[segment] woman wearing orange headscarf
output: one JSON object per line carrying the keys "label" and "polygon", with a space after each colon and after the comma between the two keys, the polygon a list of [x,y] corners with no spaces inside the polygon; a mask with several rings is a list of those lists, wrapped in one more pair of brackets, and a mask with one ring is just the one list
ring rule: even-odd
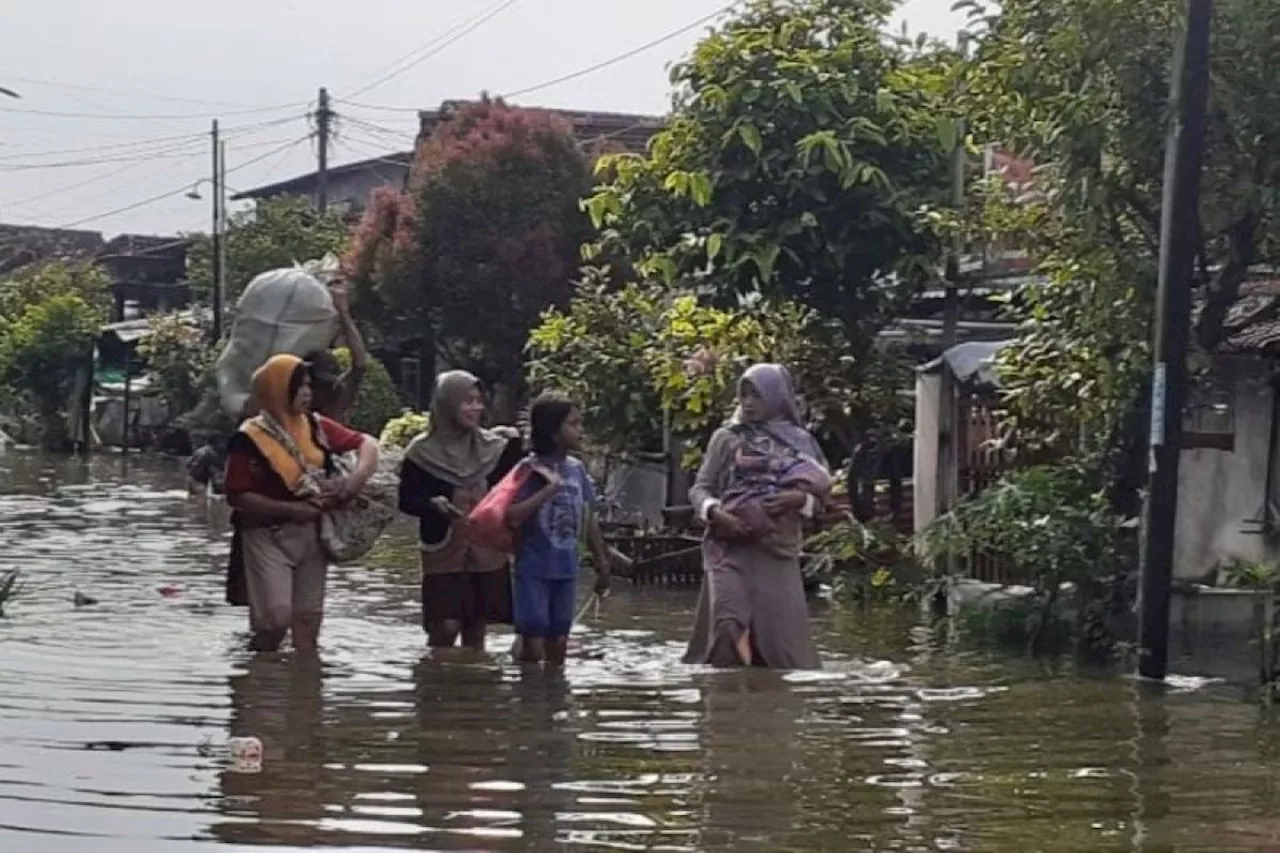
{"label": "woman wearing orange headscarf", "polygon": [[[311,389],[308,365],[294,355],[276,355],[253,375],[252,392],[259,414],[244,422],[230,443],[224,487],[230,505],[241,515],[253,650],[274,652],[291,630],[295,649],[314,652],[322,618],[328,561],[321,545],[318,522],[324,509],[342,505],[359,493],[376,469],[378,454],[376,441],[311,411]],[[359,451],[359,461],[353,474],[343,479],[331,478],[331,455]]]}

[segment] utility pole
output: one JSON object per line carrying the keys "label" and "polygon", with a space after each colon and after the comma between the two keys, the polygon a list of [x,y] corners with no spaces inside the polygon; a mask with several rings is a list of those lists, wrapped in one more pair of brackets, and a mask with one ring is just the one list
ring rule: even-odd
{"label": "utility pole", "polygon": [[[944,291],[943,344],[944,351],[957,344],[959,313],[960,261],[964,246],[963,234],[958,232],[955,236],[946,260]],[[952,183],[952,204],[958,216],[962,217],[965,197],[965,176],[967,152],[965,147],[966,127],[963,118],[956,121],[954,148],[951,153],[950,175]],[[957,38],[957,46],[962,59],[967,59],[968,45],[968,34],[962,31]]]}
{"label": "utility pole", "polygon": [[1167,673],[1170,600],[1183,408],[1186,394],[1186,365],[1190,320],[1191,290],[1198,237],[1200,179],[1204,145],[1209,66],[1212,0],[1188,0],[1185,33],[1174,60],[1171,87],[1171,119],[1166,141],[1150,430],[1149,473],[1140,561],[1141,581],[1139,604],[1139,676],[1160,681]]}
{"label": "utility pole", "polygon": [[218,120],[214,119],[212,123],[211,135],[212,139],[212,248],[211,266],[212,270],[212,306],[213,316],[211,336],[214,344],[220,341],[222,335],[223,295],[222,291],[223,269],[222,207],[221,203],[222,191],[221,173],[222,153]]}
{"label": "utility pole", "polygon": [[220,273],[217,283],[220,302],[223,306],[223,312],[219,316],[219,333],[225,320],[227,287],[226,283],[229,274],[228,251],[229,236],[228,229],[226,167],[226,156],[227,144],[224,140],[219,142],[219,156],[218,183],[216,189],[216,195],[219,212],[220,256],[219,265]]}
{"label": "utility pole", "polygon": [[317,176],[317,208],[322,213],[326,212],[328,207],[328,149],[330,138],[332,116],[327,88],[320,87],[318,97],[318,104],[316,113],[317,135],[318,139],[317,144],[318,171]]}

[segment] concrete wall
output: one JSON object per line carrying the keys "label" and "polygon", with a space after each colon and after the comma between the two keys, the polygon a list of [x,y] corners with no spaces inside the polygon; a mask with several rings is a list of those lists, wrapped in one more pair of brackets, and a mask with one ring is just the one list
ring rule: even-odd
{"label": "concrete wall", "polygon": [[916,380],[914,454],[913,465],[913,496],[914,530],[920,532],[936,518],[938,502],[938,469],[940,442],[940,423],[942,380],[940,372],[919,373]]}
{"label": "concrete wall", "polygon": [[1219,381],[1232,392],[1230,398],[1234,419],[1234,450],[1184,449],[1180,462],[1177,525],[1175,537],[1174,574],[1179,579],[1198,579],[1216,565],[1233,558],[1253,561],[1280,560],[1280,542],[1261,535],[1257,521],[1264,513],[1273,401],[1273,393],[1262,371],[1263,363],[1227,365]]}

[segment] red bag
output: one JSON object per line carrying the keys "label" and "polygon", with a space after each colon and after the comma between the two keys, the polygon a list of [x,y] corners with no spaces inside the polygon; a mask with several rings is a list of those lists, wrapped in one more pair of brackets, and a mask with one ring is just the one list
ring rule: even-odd
{"label": "red bag", "polygon": [[471,541],[483,544],[489,548],[513,555],[516,548],[515,532],[507,524],[506,515],[520,490],[528,480],[533,471],[529,465],[521,464],[511,470],[471,511],[468,516],[471,528],[469,532]]}

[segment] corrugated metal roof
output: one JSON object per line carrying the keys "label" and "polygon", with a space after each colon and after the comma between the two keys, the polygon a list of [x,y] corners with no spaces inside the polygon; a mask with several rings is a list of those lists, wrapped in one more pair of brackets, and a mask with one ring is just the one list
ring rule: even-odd
{"label": "corrugated metal roof", "polygon": [[1220,350],[1230,353],[1280,354],[1280,278],[1260,278],[1245,283],[1241,286],[1239,299],[1229,308],[1223,326],[1229,332]]}

